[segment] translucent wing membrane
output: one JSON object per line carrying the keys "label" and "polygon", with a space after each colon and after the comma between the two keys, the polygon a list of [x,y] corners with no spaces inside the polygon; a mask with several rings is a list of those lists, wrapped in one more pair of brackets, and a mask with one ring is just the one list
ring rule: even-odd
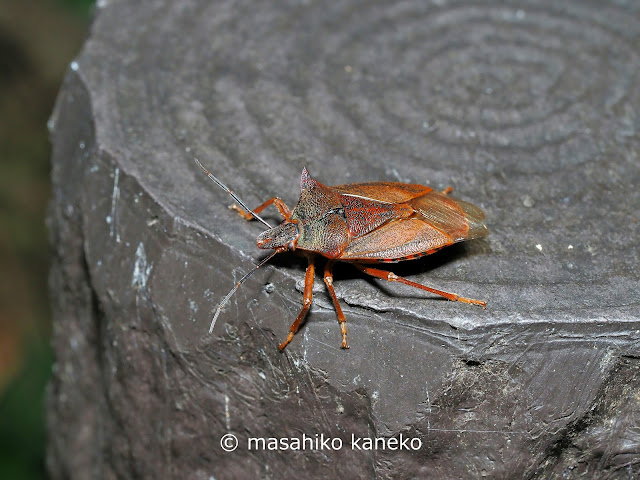
{"label": "translucent wing membrane", "polygon": [[414,199],[410,202],[413,207],[429,224],[450,236],[453,242],[481,237],[488,234],[488,230],[482,221],[485,216],[481,209],[469,203],[448,197],[438,192],[433,191]]}

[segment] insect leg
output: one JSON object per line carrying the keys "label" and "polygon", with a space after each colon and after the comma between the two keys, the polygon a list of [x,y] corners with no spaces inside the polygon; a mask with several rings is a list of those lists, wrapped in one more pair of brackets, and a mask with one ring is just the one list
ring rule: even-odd
{"label": "insect leg", "polygon": [[328,261],[325,268],[324,273],[324,281],[326,285],[334,304],[338,318],[341,330],[342,336],[342,343],[341,348],[345,349],[349,348],[347,344],[346,337],[347,333],[346,326],[346,320],[339,303],[338,299],[337,299],[333,285],[333,280],[332,267],[335,262]]}
{"label": "insect leg", "polygon": [[315,271],[314,259],[313,256],[308,256],[308,266],[306,270],[304,291],[303,296],[303,305],[302,309],[295,320],[290,327],[290,331],[285,341],[279,345],[278,349],[282,350],[290,343],[305,317],[312,303],[312,290],[314,281]]}
{"label": "insect leg", "polygon": [[453,187],[449,186],[446,189],[441,192],[443,195],[447,195],[453,192]]}
{"label": "insect leg", "polygon": [[438,290],[410,281],[391,272],[367,267],[355,263],[354,266],[369,275],[390,281],[396,281],[434,294],[439,295],[452,301],[459,301],[465,303],[479,305],[486,308],[486,302],[481,300],[476,300],[458,296],[459,295]]}
{"label": "insect leg", "polygon": [[[291,211],[283,201],[278,197],[273,197],[262,204],[253,210],[254,213],[258,214],[267,207],[272,204],[274,204],[283,218],[287,221],[289,221],[291,217]],[[238,205],[234,204],[229,207],[229,208],[237,211],[241,216],[247,220],[252,220],[254,217],[248,212]]]}

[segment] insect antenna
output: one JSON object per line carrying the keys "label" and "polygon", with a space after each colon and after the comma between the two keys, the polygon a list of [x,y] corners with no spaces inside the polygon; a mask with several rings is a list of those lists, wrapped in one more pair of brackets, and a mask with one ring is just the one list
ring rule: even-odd
{"label": "insect antenna", "polygon": [[217,307],[210,326],[209,332],[211,335],[216,321],[222,309],[231,297],[246,280],[261,267],[266,263],[274,256],[284,250],[282,249],[277,249],[258,264],[251,270],[244,275],[235,285],[232,289],[223,299]]}
{"label": "insect antenna", "polygon": [[205,173],[209,178],[228,193],[243,209],[251,214],[254,218],[262,223],[270,229],[273,227],[269,224],[251,209],[229,188],[225,185],[206,169],[200,162],[196,157],[194,159],[196,163]]}

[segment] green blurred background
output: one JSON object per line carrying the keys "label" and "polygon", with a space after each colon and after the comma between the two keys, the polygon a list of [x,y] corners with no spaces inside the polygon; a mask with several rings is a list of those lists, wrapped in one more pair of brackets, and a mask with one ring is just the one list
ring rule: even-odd
{"label": "green blurred background", "polygon": [[46,435],[43,399],[53,360],[49,342],[51,324],[47,283],[49,249],[44,221],[50,192],[49,175],[50,148],[46,123],[51,113],[57,92],[70,61],[77,55],[88,32],[94,0],[0,0],[0,480],[47,478],[44,461]]}

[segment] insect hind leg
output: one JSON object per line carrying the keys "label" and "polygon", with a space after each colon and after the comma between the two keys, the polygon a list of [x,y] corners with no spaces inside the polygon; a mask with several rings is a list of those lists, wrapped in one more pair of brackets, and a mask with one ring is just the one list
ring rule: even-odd
{"label": "insect hind leg", "polygon": [[486,302],[481,300],[476,300],[463,297],[453,293],[446,292],[431,288],[426,286],[406,279],[388,271],[368,267],[358,264],[354,264],[355,267],[367,274],[371,276],[389,281],[395,281],[441,296],[452,301],[459,301],[465,303],[479,305],[485,308],[486,306]]}

